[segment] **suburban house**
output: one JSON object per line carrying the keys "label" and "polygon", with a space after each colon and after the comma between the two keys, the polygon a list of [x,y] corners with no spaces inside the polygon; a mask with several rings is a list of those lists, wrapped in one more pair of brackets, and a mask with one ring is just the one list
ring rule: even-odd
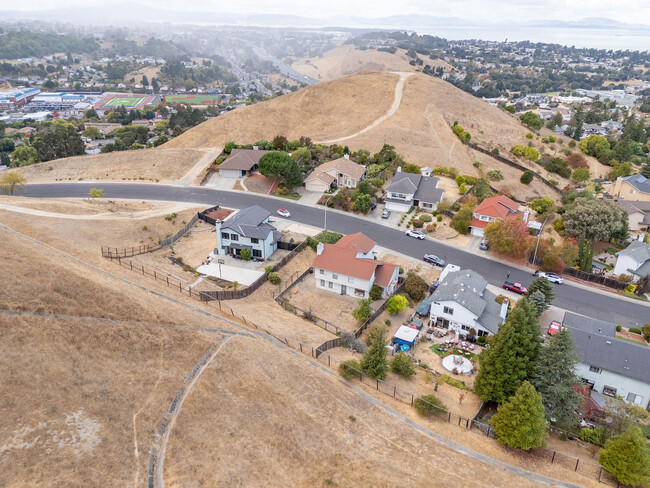
{"label": "suburban house", "polygon": [[617,198],[650,202],[650,180],[639,174],[636,174],[631,176],[617,178],[613,192],[613,196]]}
{"label": "suburban house", "polygon": [[253,258],[262,259],[268,259],[277,249],[277,243],[283,235],[274,226],[269,223],[270,212],[256,205],[255,205],[241,210],[231,217],[224,221],[217,220],[215,226],[217,241],[217,246],[214,250],[215,254],[224,255],[240,256],[243,249],[250,250]]}
{"label": "suburban house", "polygon": [[324,192],[334,187],[341,187],[356,188],[363,177],[365,173],[365,167],[350,161],[348,154],[335,160],[327,162],[317,167],[305,180],[305,188],[309,191],[320,192]]}
{"label": "suburban house", "polygon": [[582,316],[566,311],[562,325],[571,331],[575,345],[579,362],[576,368],[576,374],[583,379],[596,395],[592,394],[598,401],[601,395],[608,397],[620,396],[627,401],[647,408],[650,400],[650,347],[616,338],[616,326],[610,323]]}
{"label": "suburban house", "polygon": [[487,281],[477,273],[471,270],[456,270],[448,273],[439,283],[436,289],[427,300],[431,302],[431,306],[429,314],[431,321],[436,327],[467,333],[470,329],[474,329],[478,336],[495,335],[498,331],[500,326],[505,320],[508,304],[507,298],[501,305],[496,301],[497,295],[487,289]]}
{"label": "suburban house", "polygon": [[480,203],[474,210],[473,217],[471,223],[471,234],[479,236],[483,236],[485,228],[491,222],[497,220],[503,220],[508,217],[513,216],[520,216],[526,222],[528,222],[529,213],[520,211],[518,204],[511,199],[503,195],[487,198]]}
{"label": "suburban house", "polygon": [[635,231],[650,230],[650,201],[628,200],[617,200],[617,205],[628,213],[629,221],[629,229]]}
{"label": "suburban house", "polygon": [[618,258],[612,274],[619,276],[623,274],[631,275],[634,282],[647,275],[650,275],[650,245],[636,239],[625,249],[617,253]]}
{"label": "suburban house", "polygon": [[376,260],[376,242],[361,233],[355,233],[343,237],[335,244],[318,243],[317,255],[312,265],[317,288],[333,292],[342,295],[347,295],[359,298],[368,298],[372,285],[379,285],[383,290],[382,297],[390,296],[397,287],[400,266]]}
{"label": "suburban house", "polygon": [[407,212],[412,206],[431,211],[435,210],[438,204],[442,201],[444,190],[438,188],[439,179],[431,175],[431,168],[426,167],[421,169],[421,174],[415,174],[403,172],[399,166],[391,184],[386,188],[385,205],[387,210],[401,212]]}
{"label": "suburban house", "polygon": [[271,151],[255,149],[233,149],[227,159],[219,165],[219,174],[224,177],[231,178],[240,178],[249,175],[257,169],[260,158]]}

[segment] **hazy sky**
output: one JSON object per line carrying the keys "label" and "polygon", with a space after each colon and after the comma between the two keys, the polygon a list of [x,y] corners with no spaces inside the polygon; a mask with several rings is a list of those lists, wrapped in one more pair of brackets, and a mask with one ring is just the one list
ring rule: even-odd
{"label": "hazy sky", "polygon": [[[456,17],[476,21],[496,22],[506,20],[535,20],[546,19],[579,20],[583,18],[600,17],[633,24],[650,24],[650,1],[645,0],[439,0],[277,0],[272,2],[267,0],[239,0],[235,2],[208,0],[131,0],[132,2],[161,9],[178,10],[180,5],[186,10],[237,13],[291,14],[315,18],[330,18],[334,16],[340,19],[340,24],[345,24],[345,17],[356,16],[379,17],[408,14],[424,14],[442,17]],[[14,0],[0,0],[0,10],[39,10],[66,7],[77,7],[89,9],[98,5],[106,6],[123,3],[119,0],[32,0],[28,2],[18,2]]]}

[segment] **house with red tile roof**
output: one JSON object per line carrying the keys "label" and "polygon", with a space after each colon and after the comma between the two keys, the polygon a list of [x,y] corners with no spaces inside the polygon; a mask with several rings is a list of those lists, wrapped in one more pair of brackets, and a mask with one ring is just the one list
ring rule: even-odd
{"label": "house with red tile roof", "polygon": [[372,285],[377,285],[383,288],[383,297],[389,296],[397,287],[400,266],[376,260],[376,242],[361,233],[357,233],[342,237],[336,244],[330,244],[318,243],[317,254],[313,265],[317,288],[342,295],[352,296],[358,298],[368,298]]}
{"label": "house with red tile roof", "polygon": [[503,195],[487,198],[479,205],[474,209],[473,216],[471,223],[471,234],[479,236],[483,236],[484,230],[490,222],[497,220],[503,220],[510,216],[521,216],[527,223],[529,214],[527,212],[523,212],[519,210],[519,204],[515,202],[511,199]]}

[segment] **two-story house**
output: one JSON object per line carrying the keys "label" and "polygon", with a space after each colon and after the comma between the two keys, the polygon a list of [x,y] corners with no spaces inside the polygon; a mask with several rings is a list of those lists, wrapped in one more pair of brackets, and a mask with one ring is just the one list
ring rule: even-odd
{"label": "two-story house", "polygon": [[562,325],[570,330],[574,341],[579,362],[576,367],[576,374],[594,391],[606,397],[618,397],[647,409],[650,401],[650,347],[616,338],[616,328],[614,324],[566,312]]}
{"label": "two-story house", "polygon": [[626,211],[628,213],[629,225],[629,229],[632,231],[650,230],[650,201],[626,200],[621,199],[616,201],[619,207]]}
{"label": "two-story house", "polygon": [[640,174],[637,174],[626,177],[621,177],[617,178],[614,189],[613,194],[615,197],[629,200],[650,201],[650,180]]}
{"label": "two-story house", "polygon": [[638,240],[634,240],[627,248],[622,250],[617,253],[618,257],[613,272],[614,275],[619,276],[624,274],[633,276],[633,281],[637,281],[641,278],[650,274],[650,245]]}
{"label": "two-story house", "polygon": [[431,168],[425,167],[420,170],[421,174],[404,173],[399,166],[391,184],[386,188],[385,205],[387,210],[401,212],[407,212],[412,206],[419,207],[425,210],[432,211],[436,209],[438,204],[442,201],[444,190],[438,187],[439,178],[431,176]]}
{"label": "two-story house", "polygon": [[361,233],[357,233],[342,237],[336,244],[329,244],[319,243],[317,249],[317,255],[313,263],[314,275],[317,288],[339,294],[353,296],[357,298],[367,298],[374,284],[380,286],[383,290],[382,296],[389,296],[397,287],[400,266],[376,260],[376,242]]}
{"label": "two-story house", "polygon": [[528,222],[528,213],[519,211],[519,205],[511,199],[504,195],[500,195],[484,199],[474,210],[471,225],[471,234],[479,236],[483,236],[484,230],[490,222],[497,220],[502,220],[508,217],[515,216],[521,216],[524,221]]}
{"label": "two-story house", "polygon": [[365,167],[349,160],[349,154],[342,157],[325,163],[317,167],[305,180],[305,187],[307,191],[324,192],[334,187],[339,187],[356,188],[359,182],[362,180],[365,173]]}
{"label": "two-story house", "polygon": [[507,298],[501,305],[496,300],[497,296],[487,289],[487,281],[477,273],[471,270],[450,271],[439,284],[436,289],[427,300],[431,303],[429,315],[432,322],[435,326],[463,333],[468,333],[470,329],[474,329],[478,336],[494,335],[498,332],[500,325],[504,322],[508,306]]}
{"label": "two-story house", "polygon": [[283,235],[268,221],[271,213],[260,207],[256,205],[241,210],[225,221],[216,220],[215,228],[217,239],[217,246],[214,254],[239,256],[244,248],[250,250],[253,258],[262,259],[268,259],[277,249],[277,243]]}

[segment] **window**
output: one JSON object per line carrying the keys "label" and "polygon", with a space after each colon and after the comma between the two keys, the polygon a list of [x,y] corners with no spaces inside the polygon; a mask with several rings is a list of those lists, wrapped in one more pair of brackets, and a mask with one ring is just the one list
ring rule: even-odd
{"label": "window", "polygon": [[432,208],[433,206],[433,205],[429,203],[425,203],[421,202],[420,205],[421,207],[426,208]]}
{"label": "window", "polygon": [[236,234],[231,234],[230,239],[233,241],[237,241],[239,240],[239,236]]}
{"label": "window", "polygon": [[253,249],[252,251],[252,255],[253,257],[257,257],[261,258],[262,256],[262,254],[261,250]]}
{"label": "window", "polygon": [[320,279],[322,280],[320,280],[320,284],[323,288],[324,286],[325,288],[326,284],[325,280]]}
{"label": "window", "polygon": [[407,195],[406,194],[396,193],[391,193],[391,197],[393,198],[402,199],[406,199],[407,197]]}
{"label": "window", "polygon": [[632,393],[628,393],[626,400],[631,403],[637,404],[638,405],[642,405],[643,399],[643,397],[639,395]]}
{"label": "window", "polygon": [[590,372],[592,372],[600,374],[602,370],[601,368],[593,366],[589,366],[591,367],[589,368]]}
{"label": "window", "polygon": [[323,275],[325,274],[325,270],[324,269],[320,269],[320,274]]}
{"label": "window", "polygon": [[259,243],[259,239],[257,238],[250,238],[250,240],[252,244],[256,244]]}
{"label": "window", "polygon": [[328,286],[331,290],[333,287],[333,282],[328,282]]}
{"label": "window", "polygon": [[228,233],[222,232],[222,239],[230,239],[230,235]]}
{"label": "window", "polygon": [[607,396],[614,397],[616,396],[617,389],[607,386],[605,386],[604,385],[602,394]]}
{"label": "window", "polygon": [[332,278],[336,280],[337,278],[338,280],[338,275],[333,273],[332,276]]}
{"label": "window", "polygon": [[357,296],[361,296],[361,297],[365,296],[365,291],[360,289],[355,289],[355,295]]}
{"label": "window", "polygon": [[352,283],[354,282],[354,278],[350,276],[348,278],[348,283]]}
{"label": "window", "polygon": [[454,311],[454,309],[446,306],[444,306],[443,311],[443,313],[449,315],[453,315]]}

